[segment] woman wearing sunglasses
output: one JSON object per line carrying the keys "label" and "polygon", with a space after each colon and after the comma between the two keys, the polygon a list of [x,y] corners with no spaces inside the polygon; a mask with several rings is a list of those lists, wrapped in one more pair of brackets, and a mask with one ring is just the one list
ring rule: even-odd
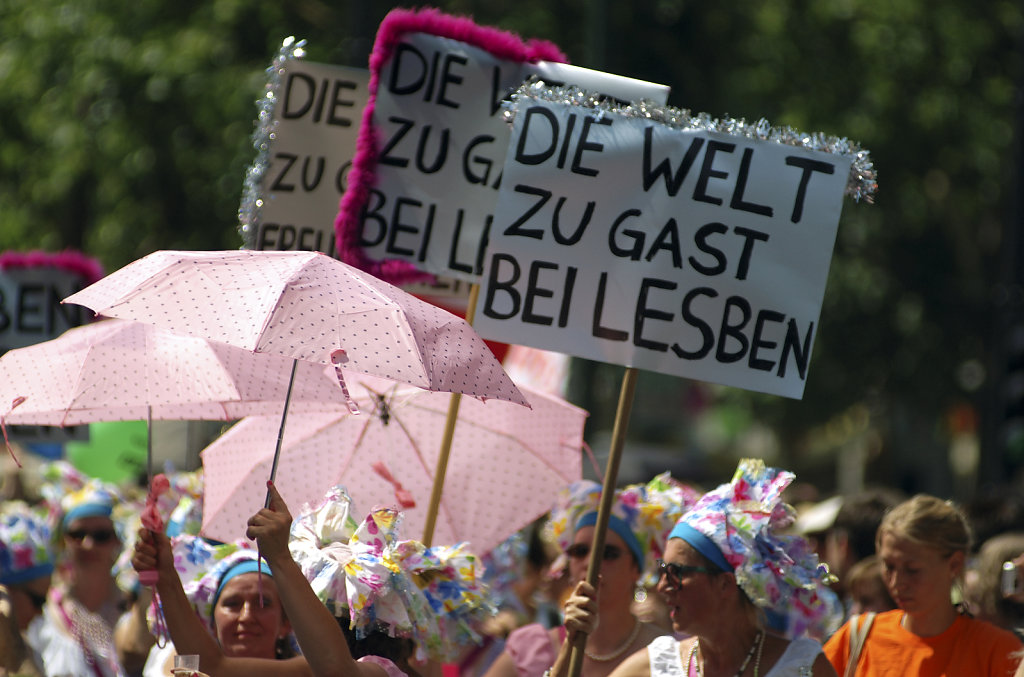
{"label": "woman wearing sunglasses", "polygon": [[121,551],[121,539],[116,530],[113,514],[121,499],[115,487],[96,479],[88,479],[79,489],[64,494],[60,500],[61,516],[59,531],[63,547],[63,561],[59,564],[55,584],[50,590],[46,611],[46,648],[44,652],[47,674],[79,674],[100,677],[119,677],[125,673],[114,639],[114,629],[121,615],[128,607],[127,597],[117,585],[112,569]]}
{"label": "woman wearing sunglasses", "polygon": [[775,533],[793,522],[791,511],[780,499],[781,493],[794,477],[791,473],[765,467],[761,460],[742,460],[732,481],[706,494],[672,529],[660,568],[658,590],[669,607],[674,630],[690,636],[682,641],[662,636],[621,664],[613,676],[681,677],[686,675],[740,677],[835,676],[835,672],[821,650],[820,642],[806,635],[821,637],[835,629],[841,618],[841,607],[835,595],[825,586],[830,576],[802,538]]}
{"label": "woman wearing sunglasses", "polygon": [[[528,625],[511,632],[505,650],[488,671],[485,677],[537,677],[557,665],[567,664],[572,634],[578,631],[587,635],[582,668],[583,677],[603,677],[611,673],[625,658],[665,632],[661,627],[640,621],[633,612],[633,604],[646,594],[645,580],[654,581],[654,560],[661,555],[667,533],[675,521],[696,498],[698,493],[674,482],[666,472],[645,485],[632,485],[616,491],[602,555],[600,580],[597,591],[585,581],[602,486],[590,481],[576,482],[562,491],[545,528],[545,534],[558,544],[563,554],[552,566],[557,572],[567,567],[573,592],[565,604],[565,625],[549,629],[537,624]],[[599,624],[592,621],[599,616],[610,620]]]}

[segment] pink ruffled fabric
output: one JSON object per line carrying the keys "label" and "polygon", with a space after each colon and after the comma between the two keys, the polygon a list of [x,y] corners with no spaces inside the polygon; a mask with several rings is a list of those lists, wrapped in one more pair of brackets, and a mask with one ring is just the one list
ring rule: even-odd
{"label": "pink ruffled fabric", "polygon": [[49,253],[36,250],[26,252],[9,251],[0,253],[0,271],[9,269],[28,268],[53,267],[81,274],[88,284],[92,284],[104,276],[103,268],[99,261],[73,250],[68,250],[58,253]]}

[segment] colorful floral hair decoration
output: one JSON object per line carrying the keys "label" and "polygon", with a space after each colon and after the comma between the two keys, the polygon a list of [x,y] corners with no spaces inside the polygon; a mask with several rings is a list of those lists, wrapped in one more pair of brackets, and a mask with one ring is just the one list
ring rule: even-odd
{"label": "colorful floral hair decoration", "polygon": [[[258,556],[254,543],[244,540],[216,545],[196,536],[186,535],[172,539],[172,549],[174,557],[174,565],[183,583],[184,590],[199,616],[211,633],[216,632],[213,616],[214,606],[225,581],[244,572],[236,569],[239,565],[256,564]],[[261,571],[269,575],[269,568],[263,567]]]}
{"label": "colorful floral hair decoration", "polygon": [[733,571],[738,585],[755,605],[764,610],[774,628],[793,638],[808,634],[817,638],[828,637],[842,621],[842,607],[836,595],[827,586],[834,578],[805,539],[797,535],[779,533],[793,523],[795,516],[793,509],[781,500],[782,491],[796,478],[792,472],[767,467],[759,459],[742,459],[731,481],[705,494],[671,531],[669,538],[681,538],[725,571]]}
{"label": "colorful floral hair decoration", "polygon": [[121,500],[115,486],[94,478],[89,478],[81,489],[68,494],[60,501],[63,514],[62,525],[65,529],[77,519],[96,516],[112,518],[114,508]]}
{"label": "colorful floral hair decoration", "polygon": [[475,557],[458,546],[429,548],[416,541],[402,541],[397,537],[401,514],[391,509],[375,509],[358,525],[351,516],[354,511],[351,500],[344,488],[336,486],[315,506],[307,506],[293,523],[289,545],[291,553],[319,598],[340,617],[348,609],[351,627],[359,638],[374,630],[383,630],[393,636],[412,637],[419,653],[440,660],[452,660],[469,641],[481,641],[478,629],[493,612],[479,579],[482,573]]}
{"label": "colorful floral hair decoration", "polygon": [[44,517],[32,511],[27,504],[19,501],[12,501],[5,504],[0,512],[0,584],[7,585],[23,583],[52,574],[55,566],[50,546],[50,532]]}
{"label": "colorful floral hair decoration", "polygon": [[[663,556],[666,541],[673,524],[695,503],[699,495],[696,491],[677,482],[666,471],[645,484],[635,484],[616,490],[608,526],[623,539],[639,566],[644,584],[656,583],[655,559]],[[580,480],[569,485],[560,492],[544,530],[545,537],[556,543],[562,553],[552,565],[554,570],[561,570],[567,563],[565,552],[573,542],[575,531],[582,527],[595,524],[601,495],[601,485],[591,480]]]}

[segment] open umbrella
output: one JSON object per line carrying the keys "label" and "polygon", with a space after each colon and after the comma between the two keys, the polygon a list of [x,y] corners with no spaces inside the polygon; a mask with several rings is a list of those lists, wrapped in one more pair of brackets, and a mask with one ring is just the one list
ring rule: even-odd
{"label": "open umbrella", "polygon": [[[288,390],[293,360],[279,356],[254,353],[228,345],[177,334],[129,320],[111,319],[68,330],[58,338],[10,351],[0,356],[0,419],[6,424],[65,426],[104,421],[157,420],[236,420],[248,415],[281,415]],[[345,411],[345,397],[329,369],[319,364],[300,362],[292,389],[292,411]]]}
{"label": "open umbrella", "polygon": [[433,390],[528,404],[484,342],[464,320],[320,252],[224,251],[159,251],[133,262],[63,301],[87,306],[99,314],[146,322],[174,332],[219,341],[254,351],[328,364]]}
{"label": "open umbrella", "polygon": [[[523,387],[533,409],[502,402],[482,402],[468,398],[461,405],[447,470],[446,487],[440,503],[435,535],[438,542],[452,543],[469,540],[476,551],[485,552],[544,512],[552,503],[558,490],[580,477],[585,411],[556,397]],[[343,484],[359,506],[397,505],[404,511],[404,526],[415,534],[425,523],[439,448],[448,409],[448,396],[366,377],[352,377],[351,392],[365,415],[297,414],[290,417],[281,452],[281,470],[275,485],[292,506],[315,500],[334,484]],[[244,532],[247,518],[260,507],[273,453],[266,441],[277,422],[266,417],[250,417],[236,424],[201,452],[206,473],[203,535],[226,541]]]}

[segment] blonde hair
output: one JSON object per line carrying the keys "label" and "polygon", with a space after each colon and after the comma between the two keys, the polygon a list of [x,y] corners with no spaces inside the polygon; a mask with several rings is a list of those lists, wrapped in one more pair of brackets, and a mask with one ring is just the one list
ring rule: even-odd
{"label": "blonde hair", "polygon": [[895,537],[938,550],[948,556],[960,550],[966,554],[970,551],[972,539],[968,524],[962,512],[951,501],[944,501],[936,497],[924,494],[919,494],[893,508],[885,514],[876,534],[876,549],[880,550],[883,535],[888,533]]}

